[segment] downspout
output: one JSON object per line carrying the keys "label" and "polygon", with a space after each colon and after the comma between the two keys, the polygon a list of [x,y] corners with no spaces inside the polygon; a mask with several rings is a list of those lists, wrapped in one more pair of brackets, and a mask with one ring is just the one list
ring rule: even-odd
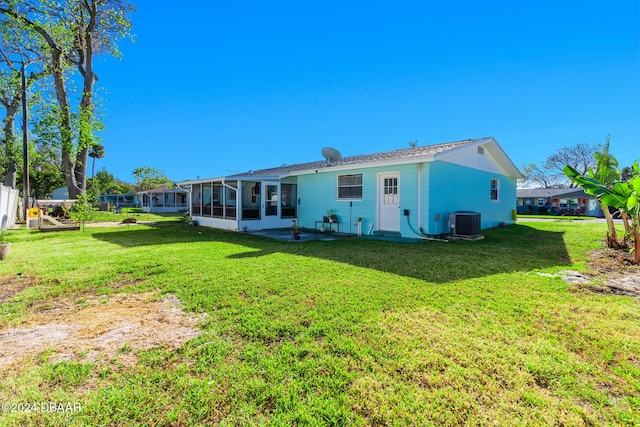
{"label": "downspout", "polygon": [[423,229],[423,196],[422,192],[423,176],[423,163],[418,163],[418,181],[417,185],[418,197],[417,196],[418,204],[417,210],[418,218],[418,225],[419,229]]}

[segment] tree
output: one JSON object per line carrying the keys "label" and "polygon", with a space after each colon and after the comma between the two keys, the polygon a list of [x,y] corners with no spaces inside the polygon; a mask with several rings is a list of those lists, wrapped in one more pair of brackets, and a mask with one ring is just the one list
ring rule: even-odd
{"label": "tree", "polygon": [[543,188],[559,188],[576,185],[568,181],[564,173],[564,166],[568,164],[585,176],[589,168],[595,166],[594,154],[601,148],[597,145],[589,145],[584,143],[580,143],[574,146],[566,146],[558,150],[553,155],[549,156],[542,167],[540,167],[534,163],[522,167],[527,177],[526,182],[538,184]]}
{"label": "tree", "polygon": [[60,159],[58,151],[55,146],[37,141],[35,141],[29,155],[31,163],[29,171],[30,173],[30,189],[35,199],[45,199],[50,197],[53,190],[64,186],[65,182]]}
{"label": "tree", "polygon": [[103,158],[105,155],[105,150],[103,145],[99,144],[93,146],[88,155],[92,158],[92,183],[93,181],[95,176],[94,172],[95,164],[95,160],[98,159]]}
{"label": "tree", "polygon": [[95,212],[93,206],[92,201],[87,193],[83,193],[77,196],[77,200],[71,208],[69,212],[69,216],[75,221],[81,223],[82,227],[82,231],[84,234],[85,223],[94,219],[95,217]]}
{"label": "tree", "polygon": [[629,180],[624,182],[617,182],[610,186],[606,185],[595,178],[595,175],[589,176],[585,176],[581,174],[575,169],[568,165],[565,168],[566,175],[574,182],[581,186],[587,194],[595,195],[601,203],[606,207],[610,206],[624,211],[632,220],[631,232],[634,243],[633,256],[633,263],[640,264],[640,167],[637,160],[632,166],[633,173]]}
{"label": "tree", "polygon": [[[2,121],[2,127],[3,163],[2,173],[4,177],[4,184],[16,188],[16,175],[21,164],[22,154],[21,144],[18,144],[15,134],[15,119],[21,113],[22,94],[21,70],[22,62],[32,69],[30,74],[26,79],[27,89],[46,74],[42,56],[38,52],[42,47],[32,33],[22,33],[10,19],[0,19],[0,104],[5,110],[5,116]],[[37,65],[37,73],[33,69],[33,64]]]}
{"label": "tree", "polygon": [[524,175],[527,177],[525,181],[526,182],[538,185],[541,188],[560,188],[565,185],[545,170],[541,169],[534,163],[530,163],[529,165],[523,165],[522,168]]}
{"label": "tree", "polygon": [[157,188],[167,187],[170,188],[173,186],[173,182],[161,171],[147,166],[143,166],[133,170],[132,173],[136,180],[135,187],[137,191],[142,191]]}
{"label": "tree", "polygon": [[130,193],[134,191],[134,187],[130,184],[121,180],[117,179],[116,178],[114,186],[112,187],[108,190],[109,194],[121,194]]}
{"label": "tree", "polygon": [[[594,158],[596,161],[595,170],[589,168],[587,172],[588,176],[603,185],[611,188],[619,178],[620,174],[617,168],[619,162],[609,153],[610,139],[608,135],[606,141],[602,147],[602,151],[599,151],[594,154]],[[608,225],[607,242],[607,247],[617,247],[619,244],[616,230],[612,215],[609,210],[608,206],[604,204],[599,198],[600,205]],[[577,169],[573,168],[574,172]]]}
{"label": "tree", "polygon": [[[64,0],[60,2],[25,0],[18,2],[0,1],[0,13],[11,18],[26,30],[34,31],[46,42],[59,110],[59,128],[61,144],[61,155],[64,173],[70,197],[75,197],[86,189],[86,178],[88,155],[90,148],[96,144],[93,133],[96,127],[96,121],[94,105],[94,86],[98,79],[94,66],[94,57],[106,53],[118,56],[116,41],[129,35],[130,25],[127,14],[135,10],[126,0]],[[74,139],[72,124],[72,110],[67,88],[69,67],[75,67],[82,78],[82,94],[78,109],[79,124],[77,133]]]}
{"label": "tree", "polygon": [[573,146],[566,146],[562,148],[548,158],[545,163],[545,169],[553,171],[559,176],[564,176],[564,169],[565,165],[569,165],[582,174],[586,174],[589,169],[595,166],[595,153],[601,148],[597,145],[591,145],[584,143],[580,143]]}

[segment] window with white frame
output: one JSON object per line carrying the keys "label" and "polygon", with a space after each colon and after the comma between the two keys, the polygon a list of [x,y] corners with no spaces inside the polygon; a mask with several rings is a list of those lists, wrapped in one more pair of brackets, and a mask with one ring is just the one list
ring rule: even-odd
{"label": "window with white frame", "polygon": [[337,178],[337,196],[338,200],[352,200],[356,199],[358,200],[362,199],[362,174],[352,174],[348,175],[339,175]]}
{"label": "window with white frame", "polygon": [[491,184],[490,199],[493,201],[498,201],[499,199],[499,180],[497,179],[491,179]]}

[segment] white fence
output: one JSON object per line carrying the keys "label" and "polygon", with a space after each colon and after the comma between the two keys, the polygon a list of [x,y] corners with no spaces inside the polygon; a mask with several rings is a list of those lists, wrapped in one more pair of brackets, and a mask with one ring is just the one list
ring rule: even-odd
{"label": "white fence", "polygon": [[5,186],[0,183],[0,230],[6,230],[13,227],[16,222],[19,194],[18,190]]}

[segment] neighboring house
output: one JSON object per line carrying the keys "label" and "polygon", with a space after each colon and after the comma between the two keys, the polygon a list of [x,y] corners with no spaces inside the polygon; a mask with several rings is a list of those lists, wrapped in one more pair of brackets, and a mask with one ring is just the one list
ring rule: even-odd
{"label": "neighboring house", "polygon": [[64,200],[69,199],[69,194],[67,186],[63,187],[57,188],[52,191],[51,199],[54,200]]}
{"label": "neighboring house", "polygon": [[567,214],[580,214],[590,216],[603,216],[599,203],[594,196],[588,195],[580,188],[540,188],[538,189],[517,189],[517,212],[521,214],[554,214],[558,215]]}
{"label": "neighboring house", "polygon": [[[516,198],[516,182],[522,175],[495,140],[490,137],[407,149],[278,167],[218,178],[185,181],[180,184],[191,188],[191,215],[200,225],[231,230],[250,230],[289,227],[295,219],[299,226],[307,228],[331,227],[332,231],[355,232],[357,218],[363,218],[362,229],[365,234],[370,230],[415,238],[421,229],[425,236],[450,233],[449,214],[459,211],[473,211],[480,214],[480,225],[482,229],[513,223],[514,202]],[[329,215],[328,211],[337,215],[337,224],[323,224],[323,219]]]}
{"label": "neighboring house", "polygon": [[141,208],[146,212],[177,212],[189,210],[189,191],[181,188],[176,188],[172,189],[166,188],[158,188],[131,193],[99,195],[99,202],[107,202],[117,207],[132,207]]}
{"label": "neighboring house", "polygon": [[121,194],[104,194],[100,195],[98,201],[102,203],[109,203],[114,206],[119,207],[139,207],[139,203],[136,202],[136,193],[123,193]]}
{"label": "neighboring house", "polygon": [[189,191],[181,188],[158,188],[154,189],[146,190],[135,193],[135,204],[146,212],[177,212],[190,210],[188,202],[189,196]]}

